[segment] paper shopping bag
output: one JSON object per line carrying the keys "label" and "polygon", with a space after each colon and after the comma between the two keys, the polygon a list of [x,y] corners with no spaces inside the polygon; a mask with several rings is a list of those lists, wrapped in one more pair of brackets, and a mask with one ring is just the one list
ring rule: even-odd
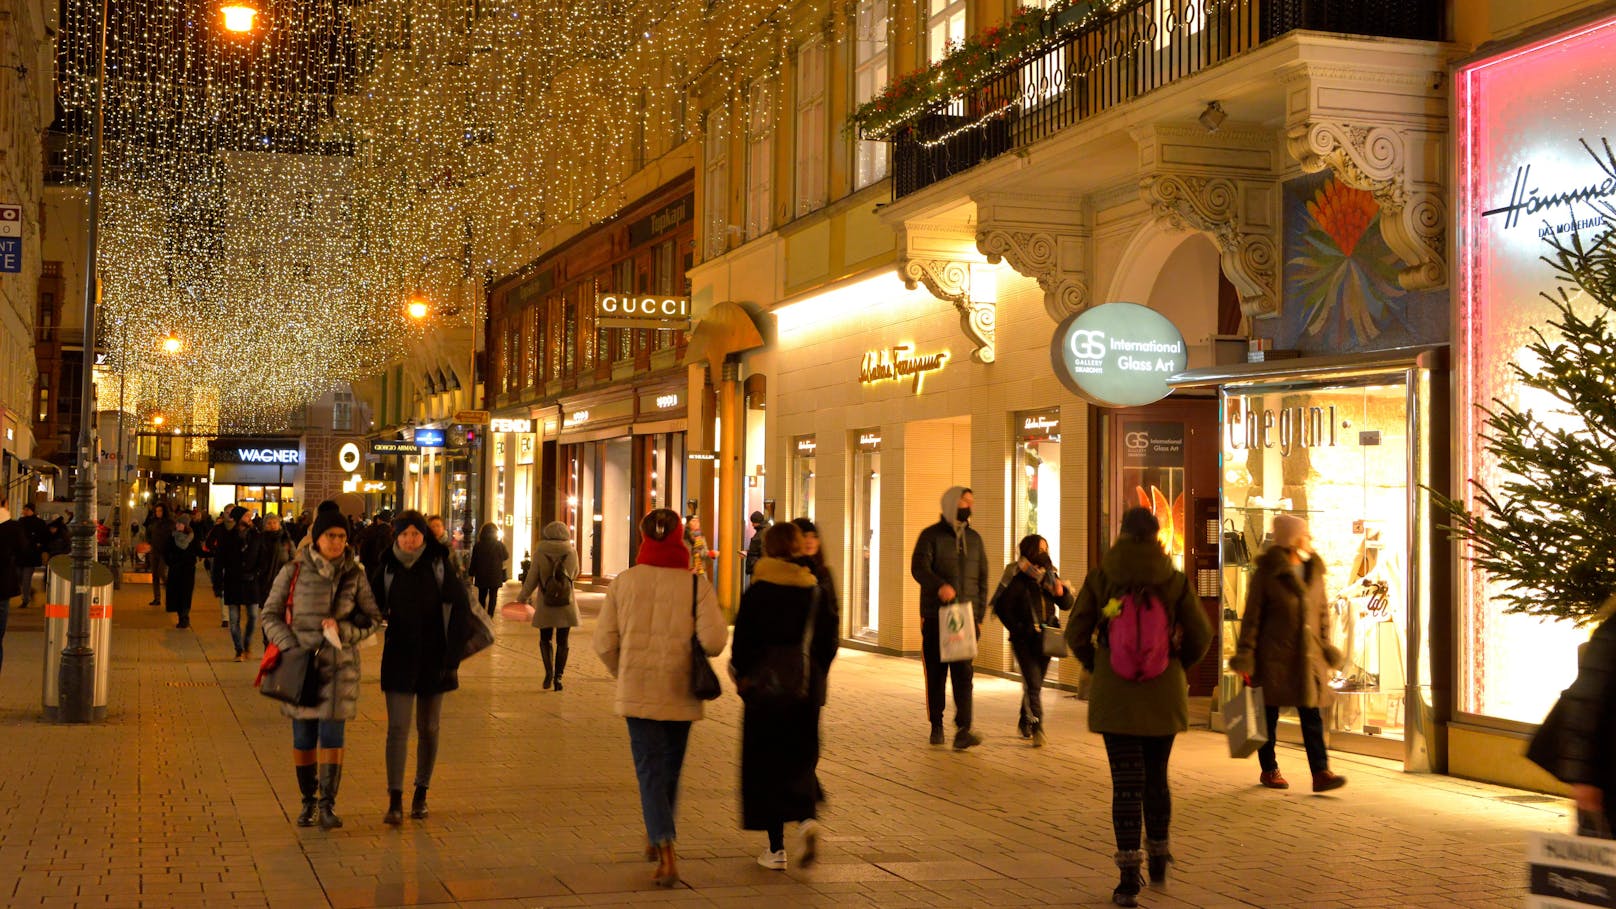
{"label": "paper shopping bag", "polygon": [[974,614],[969,602],[957,600],[951,603],[940,606],[938,614],[940,661],[947,663],[974,660],[977,653],[977,641]]}
{"label": "paper shopping bag", "polygon": [[1242,685],[1240,690],[1222,705],[1222,711],[1230,756],[1234,758],[1245,758],[1254,753],[1268,741],[1262,689]]}

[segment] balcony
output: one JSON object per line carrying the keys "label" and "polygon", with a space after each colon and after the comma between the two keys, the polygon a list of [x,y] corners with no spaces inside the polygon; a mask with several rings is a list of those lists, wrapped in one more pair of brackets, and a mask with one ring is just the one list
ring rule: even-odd
{"label": "balcony", "polygon": [[1036,143],[1078,123],[1232,59],[1291,31],[1308,30],[1369,37],[1440,40],[1445,13],[1443,0],[1134,0],[1107,10],[1101,3],[1082,0],[1038,18],[1042,38],[1002,65],[990,65],[986,78],[874,128],[860,124],[864,137],[893,142],[893,197],[901,198],[1013,150]]}

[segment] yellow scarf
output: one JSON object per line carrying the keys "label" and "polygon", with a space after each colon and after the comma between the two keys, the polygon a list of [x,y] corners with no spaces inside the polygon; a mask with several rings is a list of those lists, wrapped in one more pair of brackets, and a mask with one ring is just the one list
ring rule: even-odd
{"label": "yellow scarf", "polygon": [[817,585],[817,580],[812,572],[804,566],[782,559],[773,557],[766,557],[759,560],[751,575],[754,582],[767,582],[784,586],[810,588]]}

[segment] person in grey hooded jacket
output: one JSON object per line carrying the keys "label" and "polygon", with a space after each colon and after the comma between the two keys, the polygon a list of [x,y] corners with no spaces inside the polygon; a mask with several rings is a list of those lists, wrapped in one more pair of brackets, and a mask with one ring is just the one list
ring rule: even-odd
{"label": "person in grey hooded jacket", "polygon": [[943,717],[946,696],[945,685],[952,679],[956,711],[954,749],[963,750],[983,742],[981,736],[972,731],[972,688],[974,667],[972,661],[941,662],[938,620],[940,606],[960,600],[971,604],[978,636],[987,609],[989,569],[981,536],[968,525],[975,496],[970,488],[953,486],[942,495],[940,521],[922,530],[911,556],[911,575],[920,586],[920,610],[928,715],[931,726],[930,744],[944,744]]}
{"label": "person in grey hooded jacket", "polygon": [[540,630],[540,650],[545,672],[542,688],[561,691],[563,674],[568,658],[570,629],[580,624],[573,583],[581,568],[568,525],[554,520],[543,529],[541,540],[533,558],[532,569],[517,598],[517,602],[528,604],[537,590],[538,598],[531,624]]}

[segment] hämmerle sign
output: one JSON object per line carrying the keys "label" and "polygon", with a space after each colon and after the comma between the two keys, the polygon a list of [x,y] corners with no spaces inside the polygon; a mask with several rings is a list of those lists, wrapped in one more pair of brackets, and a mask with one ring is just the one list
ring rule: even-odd
{"label": "h\u00e4mmerle sign", "polygon": [[1092,307],[1065,319],[1055,331],[1051,346],[1051,360],[1057,376],[1070,391],[1091,402],[1104,407],[1140,406],[1158,401],[1170,394],[1167,378],[1187,367],[1186,343],[1176,326],[1162,314],[1136,303],[1116,302]]}

